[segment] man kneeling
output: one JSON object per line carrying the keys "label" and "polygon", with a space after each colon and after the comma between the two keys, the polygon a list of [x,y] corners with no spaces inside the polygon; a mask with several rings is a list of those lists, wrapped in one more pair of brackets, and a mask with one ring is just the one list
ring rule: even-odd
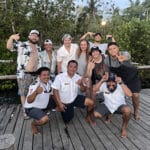
{"label": "man kneeling", "polygon": [[49,119],[47,114],[46,114],[45,110],[47,107],[49,103],[49,100],[51,92],[51,86],[52,82],[50,80],[50,72],[49,68],[45,67],[42,67],[37,70],[38,78],[32,85],[30,85],[27,97],[25,103],[25,108],[26,114],[30,117],[34,119],[32,123],[31,122],[32,132],[34,134],[38,134],[39,132],[37,126],[43,125],[48,122]]}
{"label": "man kneeling", "polygon": [[113,73],[110,73],[108,77],[104,76],[103,77],[98,83],[93,86],[93,91],[96,92],[98,91],[103,92],[104,96],[104,103],[102,103],[96,106],[96,108],[94,112],[94,116],[97,118],[100,118],[106,115],[107,116],[107,120],[105,121],[109,121],[110,117],[111,114],[116,113],[123,114],[123,121],[121,131],[121,137],[127,137],[127,125],[130,118],[131,111],[129,106],[127,105],[126,104],[125,100],[125,96],[131,97],[132,95],[131,91],[130,90],[122,81],[120,77],[116,77]]}

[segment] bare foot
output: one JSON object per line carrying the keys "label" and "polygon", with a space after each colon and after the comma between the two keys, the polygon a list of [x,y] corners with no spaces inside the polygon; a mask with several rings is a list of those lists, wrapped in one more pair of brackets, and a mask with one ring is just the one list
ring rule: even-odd
{"label": "bare foot", "polygon": [[40,133],[37,127],[32,123],[31,124],[32,134],[36,134]]}
{"label": "bare foot", "polygon": [[126,138],[127,136],[127,130],[126,129],[122,129],[121,132],[121,136],[122,138]]}
{"label": "bare foot", "polygon": [[108,124],[109,124],[111,120],[111,116],[109,115],[107,115],[105,119],[105,123]]}
{"label": "bare foot", "polygon": [[96,122],[92,120],[90,116],[88,116],[87,118],[86,116],[86,121],[91,125],[96,125]]}
{"label": "bare foot", "polygon": [[136,114],[134,114],[134,119],[138,121],[139,119],[140,121],[140,117],[138,113]]}

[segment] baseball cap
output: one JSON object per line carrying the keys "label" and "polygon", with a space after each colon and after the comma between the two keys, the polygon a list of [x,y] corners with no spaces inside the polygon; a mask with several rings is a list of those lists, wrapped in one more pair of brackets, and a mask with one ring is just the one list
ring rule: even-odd
{"label": "baseball cap", "polygon": [[108,79],[107,82],[111,81],[115,82],[116,78],[116,75],[113,73],[109,73]]}
{"label": "baseball cap", "polygon": [[91,49],[91,53],[94,51],[99,51],[101,54],[101,51],[98,46],[93,46]]}
{"label": "baseball cap", "polygon": [[44,45],[48,44],[52,45],[52,41],[50,39],[47,39],[44,41]]}
{"label": "baseball cap", "polygon": [[39,35],[39,31],[37,30],[31,30],[29,34],[29,35],[34,34],[35,34]]}

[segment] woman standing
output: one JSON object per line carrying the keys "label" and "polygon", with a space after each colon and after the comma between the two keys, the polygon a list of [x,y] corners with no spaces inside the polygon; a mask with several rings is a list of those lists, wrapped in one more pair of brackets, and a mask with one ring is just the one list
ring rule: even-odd
{"label": "woman standing", "polygon": [[89,55],[89,45],[88,41],[83,39],[83,40],[80,41],[79,46],[77,53],[77,57],[78,67],[77,73],[82,76],[85,74],[87,66]]}
{"label": "woman standing", "polygon": [[41,61],[41,66],[44,67],[48,67],[50,70],[50,75],[52,80],[54,79],[56,70],[56,53],[53,48],[52,41],[50,39],[46,39],[44,42],[44,50],[40,53]]}

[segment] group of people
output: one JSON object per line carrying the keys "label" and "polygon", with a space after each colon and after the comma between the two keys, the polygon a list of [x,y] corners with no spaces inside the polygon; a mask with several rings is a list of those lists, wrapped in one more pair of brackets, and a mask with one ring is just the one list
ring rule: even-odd
{"label": "group of people", "polygon": [[[127,137],[127,126],[131,113],[131,109],[126,103],[126,97],[131,97],[133,102],[134,112],[134,117],[137,121],[139,118],[139,111],[138,113],[139,105],[140,79],[136,68],[131,63],[129,53],[120,54],[119,47],[112,35],[106,35],[106,39],[111,39],[111,42],[101,44],[102,37],[101,33],[88,32],[81,37],[79,44],[73,44],[71,34],[65,34],[62,38],[63,45],[57,50],[53,49],[53,42],[49,39],[44,40],[44,51],[38,46],[39,36],[39,31],[35,30],[31,30],[28,37],[28,41],[24,42],[19,41],[21,35],[17,34],[14,34],[10,36],[7,42],[7,48],[11,51],[17,50],[18,54],[17,61],[18,66],[17,69],[17,79],[22,108],[25,119],[31,117],[33,120],[31,125],[33,134],[39,133],[37,126],[47,123],[49,119],[47,111],[54,108],[58,111],[60,111],[64,122],[67,124],[74,118],[74,107],[86,108],[87,111],[86,120],[89,124],[94,125],[95,123],[94,117],[97,118],[106,117],[106,123],[110,122],[111,116],[114,113],[118,113],[123,115],[123,121],[121,131],[121,137]],[[89,42],[86,38],[89,36],[94,38],[94,42]],[[107,49],[108,53],[106,55]]]}

